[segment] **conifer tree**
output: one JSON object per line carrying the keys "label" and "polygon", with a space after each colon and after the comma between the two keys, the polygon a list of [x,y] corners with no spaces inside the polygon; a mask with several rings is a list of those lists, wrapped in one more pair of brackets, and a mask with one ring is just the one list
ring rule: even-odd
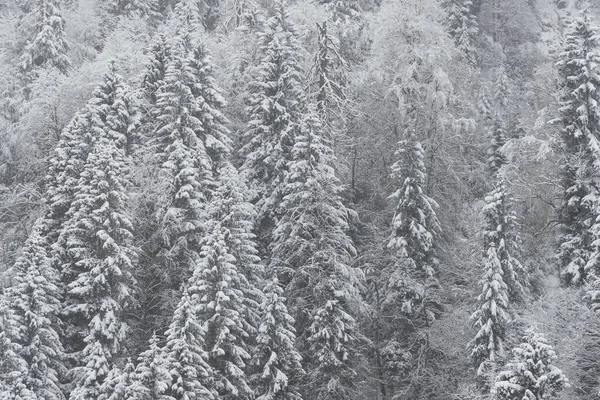
{"label": "conifer tree", "polygon": [[194,260],[201,247],[200,240],[204,230],[206,202],[213,194],[217,164],[228,155],[231,144],[225,124],[226,120],[220,110],[226,105],[214,81],[210,59],[202,46],[197,46],[187,55],[178,55],[168,67],[164,84],[161,88],[155,108],[156,129],[150,143],[154,150],[162,181],[166,183],[159,203],[158,218],[161,231],[158,257],[166,287],[177,291],[190,275],[194,264]]}
{"label": "conifer tree", "polygon": [[0,296],[0,354],[3,354],[0,358],[0,398],[33,399],[35,395],[28,390],[24,384],[23,379],[27,373],[27,364],[19,355],[22,347],[12,339],[19,337],[19,331],[15,316],[6,292]]}
{"label": "conifer tree", "polygon": [[276,190],[282,181],[292,157],[292,148],[302,120],[302,111],[305,101],[302,79],[300,46],[297,34],[285,8],[285,1],[279,1],[274,17],[268,20],[264,32],[260,34],[261,39],[259,64],[249,85],[250,97],[248,111],[250,121],[244,135],[246,143],[243,149],[244,160],[243,169],[249,180],[251,190],[255,191],[258,216],[257,228],[262,231],[267,227],[272,226],[277,218],[275,211],[276,205],[282,196]]}
{"label": "conifer tree", "polygon": [[448,30],[455,42],[457,48],[463,51],[469,62],[476,63],[476,51],[474,42],[479,29],[476,17],[472,12],[473,4],[473,0],[446,0],[443,4],[448,16],[447,22]]}
{"label": "conifer tree", "polygon": [[492,391],[495,400],[510,400],[514,399],[533,400],[549,399],[555,396],[563,389],[569,386],[568,380],[559,368],[553,365],[557,358],[552,346],[548,344],[544,336],[530,329],[523,338],[523,342],[513,350],[514,357],[498,375]]}
{"label": "conifer tree", "polygon": [[561,77],[560,114],[558,121],[561,126],[560,135],[562,139],[564,156],[562,168],[562,185],[564,189],[564,203],[559,213],[559,218],[562,224],[563,231],[558,257],[563,270],[562,275],[566,284],[582,284],[586,279],[585,267],[591,257],[593,236],[590,231],[591,223],[596,220],[597,216],[594,204],[598,190],[593,181],[597,174],[597,163],[600,155],[598,141],[600,129],[600,112],[596,106],[599,97],[598,90],[600,84],[597,65],[600,61],[600,43],[597,29],[590,19],[589,14],[585,12],[574,23],[571,31],[567,35],[565,47],[557,66]]}
{"label": "conifer tree", "polygon": [[151,46],[149,60],[142,78],[142,86],[149,97],[151,104],[157,104],[159,90],[164,83],[165,78],[168,66],[174,56],[174,51],[165,34],[160,33],[157,36]]}
{"label": "conifer tree", "polygon": [[294,326],[294,320],[289,313],[285,304],[287,300],[283,296],[283,289],[279,284],[276,277],[267,282],[263,290],[264,296],[260,311],[261,319],[252,360],[257,372],[254,378],[256,389],[256,400],[301,400],[302,398],[296,387],[300,377],[304,373],[301,363],[301,356],[296,349],[296,332]]}
{"label": "conifer tree", "polygon": [[108,10],[112,13],[118,15],[125,15],[130,17],[137,16],[144,18],[154,18],[159,16],[158,11],[158,0],[108,0],[107,3]]}
{"label": "conifer tree", "polygon": [[76,388],[71,394],[70,399],[97,398],[102,392],[102,385],[109,373],[111,365],[118,356],[127,331],[127,325],[123,317],[123,309],[134,304],[131,291],[133,280],[131,273],[137,252],[132,244],[132,226],[127,216],[126,176],[129,170],[128,161],[116,142],[124,138],[108,133],[97,140],[81,174],[78,191],[70,211],[71,217],[65,228],[68,262],[62,267],[67,271],[66,276],[75,278],[68,283],[67,295],[70,300],[65,311],[66,319],[75,320],[75,329],[81,320],[88,324],[83,333],[85,346],[81,352],[81,365],[74,368]]}
{"label": "conifer tree", "polygon": [[167,391],[171,377],[167,368],[167,362],[163,352],[158,345],[158,339],[155,332],[150,340],[148,349],[140,354],[132,379],[131,385],[125,390],[124,400],[170,400],[165,394]]}
{"label": "conifer tree", "polygon": [[204,337],[206,333],[198,317],[196,303],[198,296],[193,294],[196,286],[191,282],[184,290],[178,305],[175,310],[171,324],[166,333],[167,335],[165,350],[166,367],[170,375],[169,379],[160,380],[155,386],[160,387],[164,385],[168,387],[166,394],[168,399],[183,400],[198,398],[209,400],[214,400],[218,398],[218,394],[214,388],[212,368],[207,363],[208,355],[204,348]]}
{"label": "conifer tree", "polygon": [[506,142],[506,138],[502,124],[502,121],[498,115],[495,120],[494,125],[492,132],[491,144],[487,151],[488,157],[488,167],[494,177],[497,174],[501,167],[507,163],[506,156],[503,154],[502,149]]}
{"label": "conifer tree", "polygon": [[494,100],[504,109],[508,104],[509,98],[512,92],[510,84],[510,79],[508,76],[505,66],[501,66],[495,70],[496,77],[494,91]]}
{"label": "conifer tree", "polygon": [[482,84],[479,91],[478,96],[478,102],[477,106],[480,114],[484,121],[488,122],[492,120],[494,107],[493,104],[493,99],[489,88],[487,84]]}
{"label": "conifer tree", "polygon": [[282,186],[283,199],[279,206],[282,217],[274,232],[274,241],[270,268],[286,281],[286,292],[294,295],[287,298],[298,329],[303,335],[300,339],[300,347],[306,355],[307,384],[305,393],[319,399],[354,399],[356,373],[353,368],[356,353],[354,348],[357,338],[355,315],[361,302],[358,292],[362,279],[362,273],[350,264],[355,252],[351,239],[347,236],[348,220],[353,214],[342,202],[340,195],[341,186],[332,169],[333,154],[327,142],[323,137],[322,130],[314,109],[309,109],[300,133],[296,138],[293,150],[293,158]]}
{"label": "conifer tree", "polygon": [[353,20],[359,20],[361,11],[360,2],[357,0],[320,0],[332,14],[332,18],[333,22],[337,25],[349,22]]}
{"label": "conifer tree", "polygon": [[400,183],[400,187],[389,197],[397,201],[395,213],[392,223],[393,231],[387,247],[395,250],[398,257],[408,263],[408,269],[415,271],[424,278],[433,277],[438,262],[435,254],[434,241],[441,228],[434,209],[438,207],[436,201],[424,194],[425,178],[424,151],[419,141],[412,139],[400,142],[396,155],[398,161],[392,165],[392,176]]}
{"label": "conifer tree", "polygon": [[26,72],[30,71],[35,67],[53,66],[65,74],[71,69],[71,63],[67,53],[69,49],[69,45],[65,38],[64,27],[65,22],[60,12],[59,4],[59,0],[35,0],[32,5],[31,13],[33,18],[30,35],[28,39],[27,44],[21,57],[21,69]]}
{"label": "conifer tree", "polygon": [[134,377],[135,367],[129,358],[123,369],[119,368],[116,364],[113,364],[111,369],[101,387],[101,394],[98,400],[122,400],[126,399],[126,392],[132,385]]}
{"label": "conifer tree", "polygon": [[24,362],[25,369],[19,380],[36,397],[51,400],[60,400],[64,398],[60,385],[60,379],[65,376],[64,354],[59,335],[60,331],[59,313],[60,303],[59,274],[51,265],[46,252],[47,244],[41,235],[43,219],[38,219],[35,224],[32,232],[26,242],[21,255],[14,266],[17,271],[16,284],[10,291],[9,297],[14,314],[16,329],[12,340],[19,345],[18,355]]}

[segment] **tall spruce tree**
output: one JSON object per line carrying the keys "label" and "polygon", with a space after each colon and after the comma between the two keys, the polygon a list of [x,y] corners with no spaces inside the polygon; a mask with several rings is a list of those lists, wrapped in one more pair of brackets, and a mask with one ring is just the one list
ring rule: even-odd
{"label": "tall spruce tree", "polygon": [[424,190],[426,181],[423,149],[420,143],[412,138],[399,142],[399,147],[396,153],[397,160],[392,167],[392,177],[400,183],[400,187],[389,197],[397,202],[395,213],[392,223],[393,229],[387,248],[395,250],[398,258],[407,264],[406,268],[421,275],[424,280],[435,275],[435,270],[438,262],[435,254],[434,241],[441,229],[435,211],[438,206],[434,200],[425,194]]}
{"label": "tall spruce tree", "polygon": [[358,339],[355,316],[361,304],[358,289],[362,281],[362,273],[350,264],[355,252],[351,239],[347,236],[348,220],[354,213],[344,205],[340,196],[341,186],[331,166],[333,155],[328,143],[323,137],[322,128],[314,109],[309,109],[293,148],[293,157],[281,188],[283,197],[278,210],[283,214],[275,230],[270,269],[276,271],[286,285],[291,311],[296,320],[297,331],[301,333],[299,345],[306,357],[307,383],[304,389],[306,396],[313,396],[317,399],[355,399],[356,371],[352,368],[356,360],[355,345]]}
{"label": "tall spruce tree", "polygon": [[44,221],[41,217],[36,222],[20,256],[15,264],[17,273],[15,285],[7,292],[13,314],[15,327],[11,340],[19,346],[18,355],[24,362],[25,368],[18,381],[37,398],[52,400],[65,399],[59,382],[65,377],[64,352],[60,340],[61,326],[59,318],[61,296],[59,272],[52,267],[46,251],[47,244],[41,234],[43,230]]}
{"label": "tall spruce tree", "polygon": [[[212,76],[212,64],[203,47],[199,45],[193,48],[190,53],[180,54],[170,63],[154,109],[157,126],[149,143],[156,155],[155,160],[159,168],[159,173],[164,186],[158,204],[159,241],[157,258],[160,266],[163,285],[163,289],[177,292],[190,275],[194,266],[194,260],[201,247],[200,241],[205,231],[206,213],[206,204],[215,188],[216,166],[228,155],[231,144],[225,124],[226,120],[220,110],[226,105]],[[163,290],[166,299],[174,297]],[[163,306],[168,309],[170,304],[167,300]]]}
{"label": "tall spruce tree", "polygon": [[123,15],[131,17],[138,16],[144,18],[154,18],[159,16],[158,11],[158,0],[109,0],[105,3],[108,9],[111,13],[118,15]]}
{"label": "tall spruce tree", "polygon": [[506,157],[502,151],[502,147],[506,144],[506,139],[501,118],[496,116],[493,127],[490,146],[487,151],[488,157],[488,167],[492,175],[495,176],[503,165],[507,163]]}
{"label": "tall spruce tree", "polygon": [[543,335],[529,329],[526,333],[521,344],[513,349],[514,357],[498,375],[491,393],[495,400],[510,400],[514,399],[539,400],[552,398],[569,385],[568,380],[561,370],[553,364],[557,358],[556,354]]}
{"label": "tall spruce tree", "polygon": [[118,358],[128,328],[123,315],[125,307],[133,305],[132,291],[133,279],[131,273],[136,256],[136,250],[132,244],[133,228],[127,216],[127,176],[129,169],[129,162],[117,142],[124,138],[111,135],[113,130],[97,140],[81,174],[78,191],[70,211],[71,217],[65,227],[67,262],[63,267],[67,272],[66,276],[74,277],[68,284],[67,295],[70,301],[65,311],[66,319],[74,325],[87,324],[80,364],[74,368],[76,387],[70,395],[71,399],[97,398],[102,392],[102,385],[109,373],[112,363]]}
{"label": "tall spruce tree", "polygon": [[138,359],[138,363],[133,374],[131,384],[125,391],[124,400],[171,400],[165,394],[169,387],[168,383],[171,379],[163,350],[158,346],[158,337],[154,333],[150,340],[148,349],[141,353]]}
{"label": "tall spruce tree", "polygon": [[51,66],[55,67],[65,74],[71,69],[71,63],[67,53],[69,49],[69,45],[65,37],[64,26],[65,23],[62,17],[59,6],[60,0],[35,0],[32,5],[32,25],[30,29],[30,35],[23,53],[21,57],[21,70],[28,72],[37,67]]}
{"label": "tall spruce tree", "polygon": [[[294,144],[294,137],[298,134],[302,119],[302,112],[305,102],[301,68],[301,50],[298,36],[286,10],[285,1],[279,1],[274,16],[268,20],[264,32],[260,33],[261,43],[259,53],[260,60],[249,86],[250,97],[248,103],[249,124],[244,136],[246,143],[242,150],[244,157],[243,170],[248,178],[251,190],[255,191],[258,216],[257,228],[263,233],[272,229],[278,217],[275,208],[281,197],[278,188],[287,172],[289,163],[292,158],[292,148]],[[261,237],[261,241],[268,241]]]}
{"label": "tall spruce tree", "polygon": [[558,256],[563,270],[562,275],[566,284],[580,284],[586,281],[586,265],[592,256],[593,250],[590,245],[594,239],[589,229],[598,216],[595,204],[598,193],[596,182],[600,147],[598,143],[600,132],[600,112],[597,106],[599,98],[600,78],[598,72],[598,66],[600,62],[600,36],[588,13],[584,11],[583,15],[576,20],[566,39],[565,48],[557,65],[559,70],[561,81],[560,106],[560,135],[563,145],[562,183],[565,201],[558,215],[563,229]]}
{"label": "tall spruce tree", "polygon": [[165,34],[159,33],[152,44],[150,50],[149,59],[142,80],[142,86],[150,100],[151,104],[156,104],[160,88],[164,85],[164,80],[167,72],[168,66],[174,56],[174,50],[172,45]]}
{"label": "tall spruce tree", "polygon": [[296,331],[294,327],[294,320],[288,312],[283,289],[279,284],[277,278],[269,279],[263,289],[264,297],[260,310],[260,323],[252,360],[252,364],[257,369],[253,380],[257,400],[301,400],[302,398],[298,391],[297,386],[301,377],[304,373],[301,363],[302,357],[296,349]]}
{"label": "tall spruce tree", "polygon": [[458,49],[462,50],[470,63],[476,63],[476,55],[475,42],[476,36],[479,32],[479,29],[476,16],[472,13],[473,5],[473,0],[445,0],[443,5],[447,13],[447,28],[455,43]]}

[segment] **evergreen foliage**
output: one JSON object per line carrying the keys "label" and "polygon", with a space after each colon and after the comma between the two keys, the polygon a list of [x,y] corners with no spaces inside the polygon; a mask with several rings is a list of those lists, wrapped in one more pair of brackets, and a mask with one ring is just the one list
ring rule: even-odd
{"label": "evergreen foliage", "polygon": [[274,238],[270,268],[285,280],[286,292],[290,294],[290,308],[296,320],[297,331],[301,333],[300,348],[305,350],[307,377],[306,396],[313,395],[318,399],[349,399],[355,396],[356,373],[353,368],[356,353],[354,347],[358,339],[355,317],[362,301],[357,291],[362,281],[362,273],[350,264],[356,250],[347,234],[348,222],[353,213],[342,202],[340,195],[341,186],[331,166],[333,155],[328,143],[322,136],[322,129],[314,110],[308,112],[293,148],[293,159],[282,185],[283,199],[279,206],[282,217],[273,234]]}
{"label": "evergreen foliage", "polygon": [[457,48],[463,51],[470,63],[474,64],[476,61],[476,55],[475,42],[476,36],[479,32],[479,28],[476,16],[472,13],[473,5],[473,0],[446,0],[443,5],[447,13],[447,27],[450,34],[454,39]]}
{"label": "evergreen foliage", "polygon": [[569,385],[568,380],[559,368],[552,364],[558,359],[552,347],[548,343],[544,336],[530,329],[523,338],[523,342],[513,350],[514,357],[498,375],[492,391],[495,400],[505,400],[521,399],[526,400],[539,400],[552,398]]}
{"label": "evergreen foliage", "polygon": [[598,158],[600,154],[600,146],[598,142],[600,127],[600,116],[597,105],[599,95],[598,64],[600,60],[600,47],[598,32],[589,15],[585,12],[574,23],[572,29],[567,35],[564,51],[558,64],[561,81],[560,113],[561,137],[563,145],[562,185],[564,189],[564,202],[559,214],[563,229],[558,257],[562,268],[564,281],[568,284],[580,284],[586,281],[586,272],[585,267],[591,257],[593,236],[590,231],[591,225],[597,217],[595,206],[598,188],[594,180],[597,175]]}
{"label": "evergreen foliage", "polygon": [[418,272],[425,278],[434,276],[436,267],[438,263],[434,246],[434,240],[441,230],[435,211],[438,206],[434,200],[424,193],[426,180],[423,148],[419,142],[411,138],[411,139],[399,142],[396,154],[397,161],[392,165],[392,177],[400,183],[400,187],[389,197],[397,202],[392,224],[393,230],[387,247],[396,251],[397,257],[408,263],[407,268]]}
{"label": "evergreen foliage", "polygon": [[498,115],[494,122],[494,126],[492,131],[491,144],[487,151],[488,157],[488,165],[493,177],[497,174],[501,167],[507,163],[507,159],[502,150],[506,142],[506,139],[502,122],[502,121]]}
{"label": "evergreen foliage", "polygon": [[287,300],[283,296],[283,289],[276,278],[267,281],[263,290],[264,294],[264,299],[260,307],[260,324],[252,361],[253,365],[257,367],[257,372],[255,378],[257,400],[302,400],[296,386],[299,379],[304,372],[301,363],[302,357],[296,349],[296,331],[294,327],[294,320],[289,313],[285,304]]}
{"label": "evergreen foliage", "polygon": [[149,97],[151,104],[157,104],[159,90],[164,83],[164,80],[167,72],[168,66],[174,56],[173,51],[174,50],[164,34],[158,34],[154,41],[150,50],[150,54],[148,63],[142,79],[142,86]]}
{"label": "evergreen foliage", "polygon": [[65,22],[61,14],[59,6],[59,0],[35,0],[32,4],[32,25],[30,31],[30,35],[23,53],[21,57],[21,70],[28,72],[37,67],[51,66],[56,68],[66,75],[71,68],[71,62],[67,54],[69,49],[69,45],[65,37]]}
{"label": "evergreen foliage", "polygon": [[168,382],[171,379],[163,351],[158,344],[158,337],[154,333],[149,341],[149,345],[148,349],[141,353],[138,358],[138,362],[133,375],[131,384],[125,391],[124,399],[129,400],[167,400],[169,399],[165,394],[169,386]]}
{"label": "evergreen foliage", "polygon": [[244,157],[243,169],[249,181],[251,190],[255,191],[258,216],[257,228],[262,229],[274,224],[277,218],[276,207],[281,198],[278,188],[287,172],[289,163],[292,158],[292,149],[302,121],[302,112],[305,102],[302,74],[300,67],[301,61],[300,44],[294,27],[285,8],[285,1],[278,2],[275,15],[267,21],[265,31],[260,34],[261,42],[259,52],[259,62],[248,88],[250,95],[248,102],[249,121],[247,130],[244,134],[246,144],[242,150]]}
{"label": "evergreen foliage", "polygon": [[154,18],[159,16],[158,11],[158,0],[109,0],[107,3],[108,10],[117,15],[125,15],[129,17],[138,16],[144,18]]}

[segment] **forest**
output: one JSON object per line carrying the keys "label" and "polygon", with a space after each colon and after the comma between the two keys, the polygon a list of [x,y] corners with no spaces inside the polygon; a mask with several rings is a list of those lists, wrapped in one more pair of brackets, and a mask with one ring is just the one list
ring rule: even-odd
{"label": "forest", "polygon": [[588,400],[600,398],[600,152],[600,0],[0,0],[0,400]]}

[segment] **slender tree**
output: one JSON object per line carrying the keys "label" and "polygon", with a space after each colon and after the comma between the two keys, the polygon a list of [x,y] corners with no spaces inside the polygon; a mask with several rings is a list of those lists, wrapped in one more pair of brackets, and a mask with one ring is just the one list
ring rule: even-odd
{"label": "slender tree", "polygon": [[69,49],[69,45],[65,38],[64,27],[65,23],[60,11],[59,4],[59,0],[35,0],[32,5],[32,24],[27,44],[21,57],[21,69],[27,72],[37,67],[51,66],[55,67],[65,74],[71,69],[71,63],[67,53]]}
{"label": "slender tree", "polygon": [[158,344],[158,337],[154,333],[150,340],[148,349],[141,353],[138,359],[138,363],[133,374],[131,384],[125,391],[124,400],[171,400],[165,394],[168,390],[171,377],[168,368],[164,353]]}
{"label": "slender tree", "polygon": [[495,176],[503,165],[507,163],[506,156],[503,154],[502,149],[506,142],[506,138],[500,117],[496,116],[492,133],[491,142],[487,152],[488,156],[488,167],[492,175]]}
{"label": "slender tree", "polygon": [[463,51],[470,63],[476,63],[476,57],[475,40],[479,30],[476,16],[472,13],[473,5],[473,0],[445,0],[443,5],[447,13],[447,27],[450,34],[454,39],[457,48]]}
{"label": "slender tree", "polygon": [[152,104],[156,104],[160,88],[164,85],[164,81],[168,67],[174,56],[174,51],[173,47],[165,34],[159,33],[152,44],[150,51],[149,59],[142,80],[142,85]]}
{"label": "slender tree", "polygon": [[297,34],[286,10],[284,1],[279,1],[275,15],[267,21],[265,31],[261,33],[260,60],[249,86],[250,97],[248,111],[250,120],[244,136],[246,143],[243,149],[244,160],[243,169],[249,180],[251,190],[255,191],[258,216],[257,228],[263,232],[270,230],[278,217],[275,209],[282,196],[277,189],[288,170],[288,164],[292,158],[292,148],[302,120],[302,111],[305,101],[300,65],[301,59],[301,51]]}
{"label": "slender tree", "polygon": [[597,176],[597,169],[600,152],[598,140],[600,132],[600,112],[596,105],[599,98],[598,89],[600,85],[597,65],[600,61],[600,47],[598,31],[585,10],[581,17],[576,20],[567,36],[565,48],[557,65],[561,76],[560,113],[559,121],[561,128],[560,134],[563,146],[562,182],[565,200],[559,214],[563,229],[558,256],[563,271],[562,275],[566,284],[580,284],[586,281],[586,272],[585,267],[591,257],[593,236],[590,231],[591,224],[597,217],[594,203],[599,191],[594,180]]}

